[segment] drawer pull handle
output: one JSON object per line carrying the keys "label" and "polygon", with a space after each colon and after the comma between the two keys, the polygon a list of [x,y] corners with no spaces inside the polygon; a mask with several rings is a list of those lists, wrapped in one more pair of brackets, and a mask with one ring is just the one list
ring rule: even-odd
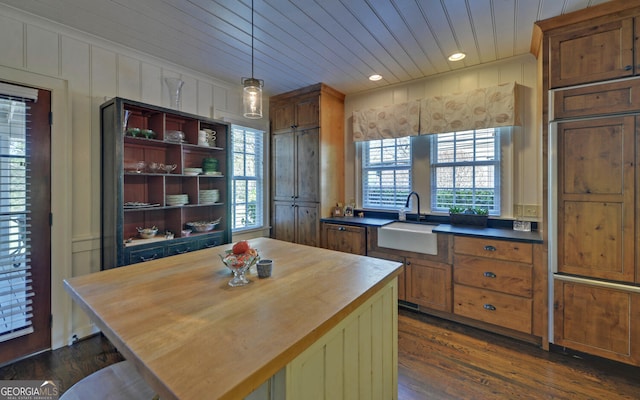
{"label": "drawer pull handle", "polygon": [[492,252],[496,251],[496,248],[494,246],[490,245],[486,245],[485,247],[484,245],[484,250],[488,251],[492,251]]}
{"label": "drawer pull handle", "polygon": [[491,278],[496,278],[496,274],[492,272],[488,271],[487,271],[483,273],[484,277]]}
{"label": "drawer pull handle", "polygon": [[175,251],[179,254],[184,254],[190,251],[190,250],[191,249],[187,248],[183,250],[177,250]]}
{"label": "drawer pull handle", "polygon": [[627,71],[631,71],[633,67],[630,65],[628,65],[624,67],[624,70]]}
{"label": "drawer pull handle", "polygon": [[346,229],[346,228],[341,226],[341,227],[338,228],[339,231],[345,231]]}
{"label": "drawer pull handle", "polygon": [[215,243],[205,245],[206,248],[212,248],[218,246],[218,243],[217,242],[213,242]]}
{"label": "drawer pull handle", "polygon": [[484,306],[483,306],[485,310],[494,311],[496,311],[496,307],[491,304],[484,304]]}
{"label": "drawer pull handle", "polygon": [[145,262],[148,261],[154,260],[158,257],[157,253],[153,255],[153,256],[146,258],[142,256],[140,256],[141,261]]}

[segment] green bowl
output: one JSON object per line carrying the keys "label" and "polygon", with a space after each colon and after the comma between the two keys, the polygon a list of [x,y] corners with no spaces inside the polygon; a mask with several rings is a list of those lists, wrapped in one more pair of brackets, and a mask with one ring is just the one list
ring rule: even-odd
{"label": "green bowl", "polygon": [[134,137],[138,136],[141,132],[142,131],[138,128],[129,128],[128,127],[127,132],[130,136]]}
{"label": "green bowl", "polygon": [[155,137],[155,133],[153,130],[147,129],[143,129],[141,130],[140,131],[141,135],[147,138],[148,139]]}

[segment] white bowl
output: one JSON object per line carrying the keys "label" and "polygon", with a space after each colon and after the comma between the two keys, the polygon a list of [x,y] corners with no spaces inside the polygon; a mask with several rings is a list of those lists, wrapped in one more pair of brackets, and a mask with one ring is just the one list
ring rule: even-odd
{"label": "white bowl", "polygon": [[147,228],[141,229],[143,228],[138,228],[138,232],[141,238],[146,239],[152,238],[157,235],[158,229],[154,227],[155,228]]}

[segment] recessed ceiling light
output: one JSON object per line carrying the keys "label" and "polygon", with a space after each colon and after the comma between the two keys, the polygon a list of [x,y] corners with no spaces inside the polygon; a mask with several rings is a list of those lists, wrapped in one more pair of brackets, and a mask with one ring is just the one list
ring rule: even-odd
{"label": "recessed ceiling light", "polygon": [[449,62],[450,61],[459,61],[465,58],[466,56],[466,54],[461,52],[457,52],[452,54],[448,57]]}
{"label": "recessed ceiling light", "polygon": [[449,61],[459,61],[466,57],[467,55],[463,53],[457,52],[459,53],[453,53],[453,54],[449,56]]}
{"label": "recessed ceiling light", "polygon": [[374,81],[378,81],[382,79],[382,76],[378,74],[374,74],[369,77],[369,80]]}

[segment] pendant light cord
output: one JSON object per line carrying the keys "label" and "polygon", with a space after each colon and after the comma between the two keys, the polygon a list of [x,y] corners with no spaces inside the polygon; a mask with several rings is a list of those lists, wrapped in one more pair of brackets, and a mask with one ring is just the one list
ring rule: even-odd
{"label": "pendant light cord", "polygon": [[251,0],[251,56],[252,60],[251,65],[251,77],[254,78],[254,0]]}

